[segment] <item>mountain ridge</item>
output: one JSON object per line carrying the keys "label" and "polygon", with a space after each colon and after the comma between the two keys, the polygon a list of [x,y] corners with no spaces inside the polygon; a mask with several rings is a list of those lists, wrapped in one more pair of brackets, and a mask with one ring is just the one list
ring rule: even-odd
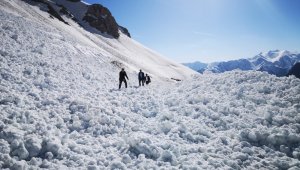
{"label": "mountain ridge", "polygon": [[[290,52],[286,50],[273,50],[266,52],[262,52],[255,56],[251,58],[243,59],[239,59],[221,62],[216,62],[210,63],[205,67],[202,66],[206,64],[201,63],[199,67],[201,71],[197,70],[197,71],[202,72],[207,71],[215,73],[220,73],[237,69],[245,71],[252,70],[261,71],[265,71],[269,73],[269,74],[273,74],[277,76],[285,76],[291,68],[295,63],[300,61],[300,53],[296,53]],[[185,64],[183,65],[189,66],[193,69],[190,64]]]}

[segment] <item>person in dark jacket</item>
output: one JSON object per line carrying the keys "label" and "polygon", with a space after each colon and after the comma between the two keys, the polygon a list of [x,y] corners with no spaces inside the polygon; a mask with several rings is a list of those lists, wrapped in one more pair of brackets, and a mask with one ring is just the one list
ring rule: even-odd
{"label": "person in dark jacket", "polygon": [[141,83],[143,87],[144,85],[145,80],[144,71],[143,73],[141,69],[140,72],[138,74],[139,86],[141,86]]}
{"label": "person in dark jacket", "polygon": [[147,86],[151,81],[151,79],[149,75],[147,73],[145,77],[146,82]]}
{"label": "person in dark jacket", "polygon": [[125,84],[126,89],[127,88],[127,84],[126,77],[128,81],[129,79],[126,72],[125,71],[123,67],[119,74],[119,90],[121,87],[122,82],[126,83]]}

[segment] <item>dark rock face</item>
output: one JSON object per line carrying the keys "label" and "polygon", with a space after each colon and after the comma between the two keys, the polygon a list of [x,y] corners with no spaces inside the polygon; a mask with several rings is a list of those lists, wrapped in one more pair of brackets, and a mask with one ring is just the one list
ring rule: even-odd
{"label": "dark rock face", "polygon": [[73,19],[75,17],[67,10],[68,9],[61,5],[58,7],[62,7],[61,8],[59,11],[60,13],[68,17]]}
{"label": "dark rock face", "polygon": [[48,11],[48,12],[50,15],[56,18],[62,22],[68,25],[69,25],[59,14],[48,2],[47,5],[49,10]]}
{"label": "dark rock face", "polygon": [[[59,0],[50,1],[46,0],[22,0],[32,5],[38,6],[40,4],[46,5],[47,7],[45,11],[49,13],[51,18],[56,18],[60,21],[68,25],[70,24],[64,20],[63,15],[73,20],[88,31],[92,31],[86,27],[89,25],[94,28],[95,28],[102,33],[105,33],[115,38],[119,38],[120,35],[119,32],[120,31],[129,37],[131,37],[129,31],[124,27],[118,25],[115,19],[107,8],[99,4],[85,5],[86,7],[87,5],[87,12],[86,12],[84,17],[82,18],[77,18],[75,17],[76,11],[68,9],[68,8],[59,3],[61,1]],[[67,1],[74,2],[73,4],[82,3],[81,0],[65,0]],[[75,7],[77,6],[72,6]]]}
{"label": "dark rock face", "polygon": [[119,36],[119,27],[116,21],[108,9],[99,4],[94,4],[89,6],[85,16],[84,16],[83,20],[89,23],[90,25],[103,33],[106,33],[113,36],[114,38],[118,38]]}
{"label": "dark rock face", "polygon": [[120,26],[119,25],[119,29],[122,30],[120,31],[129,37],[131,38],[131,36],[127,28]]}
{"label": "dark rock face", "polygon": [[293,75],[297,77],[298,78],[300,78],[300,62],[299,62],[295,64],[290,70],[288,74],[288,76],[291,75]]}
{"label": "dark rock face", "polygon": [[[47,11],[50,15],[51,16],[49,17],[56,18],[62,22],[68,25],[69,25],[60,15],[52,6],[48,1],[44,0],[33,0],[31,1],[47,5],[48,11]],[[25,0],[24,0],[22,1],[29,2]]]}

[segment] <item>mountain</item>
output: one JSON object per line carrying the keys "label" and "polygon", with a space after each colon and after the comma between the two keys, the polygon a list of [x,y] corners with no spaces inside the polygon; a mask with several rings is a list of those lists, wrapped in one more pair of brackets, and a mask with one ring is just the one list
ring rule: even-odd
{"label": "mountain", "polygon": [[290,76],[288,75],[293,75],[297,77],[298,78],[300,78],[300,62],[299,62],[295,64],[289,71],[287,75]]}
{"label": "mountain", "polygon": [[233,70],[238,69],[245,71],[248,70],[252,70],[252,65],[250,61],[246,59],[238,59],[240,60],[236,60],[224,62],[220,62],[212,63],[207,66],[206,70],[211,71],[215,73],[219,73]]}
{"label": "mountain", "polygon": [[[0,5],[0,127],[0,169],[7,170],[48,169],[52,170],[77,169],[100,170],[105,169],[274,169],[300,169],[300,137],[299,133],[300,121],[300,92],[300,80],[293,77],[278,77],[263,72],[247,71],[249,72],[234,71],[218,74],[197,74],[183,66],[168,60],[130,38],[119,29],[119,38],[91,28],[87,31],[89,23],[81,24],[73,18],[58,13],[62,7],[53,1],[42,1],[1,0]],[[137,71],[141,68],[152,76],[151,83],[143,87],[138,87]],[[121,67],[125,68],[128,74],[128,88],[118,89],[118,75]],[[70,11],[72,3],[83,6],[78,0],[68,0],[70,4],[65,6],[70,15],[79,15]],[[173,82],[171,78],[183,80]],[[78,13],[83,12],[78,7]]]}
{"label": "mountain", "polygon": [[198,62],[188,63],[184,63],[182,64],[196,71],[201,73],[207,66],[208,64],[197,61]]}
{"label": "mountain", "polygon": [[[58,43],[62,44],[61,48],[68,49],[75,48],[76,55],[87,55],[79,48],[90,48],[85,50],[91,55],[98,60],[117,68],[113,72],[117,72],[121,67],[125,67],[129,73],[137,73],[139,69],[142,69],[153,77],[158,79],[171,80],[171,78],[182,79],[188,78],[191,75],[197,73],[190,69],[174,62],[147,48],[130,38],[130,33],[126,28],[118,24],[108,9],[99,4],[88,4],[80,1],[60,0],[16,0],[9,2],[1,2],[5,7],[3,11],[17,15],[22,15],[27,23],[23,25],[32,29],[41,35],[46,31],[49,37],[36,37],[39,35],[32,35],[32,39],[40,39],[43,43],[43,45],[33,42],[29,48],[39,48],[43,49],[52,48]],[[19,24],[16,26],[12,25],[19,39],[26,38],[30,31],[25,32],[25,36],[18,36],[22,31]],[[64,43],[65,36],[70,39],[68,42]],[[55,54],[42,53],[40,55],[53,55]],[[55,55],[61,56],[59,49]],[[30,24],[34,25],[34,28],[29,27]],[[34,45],[39,46],[43,47],[34,47]],[[17,38],[15,43],[19,42]],[[42,27],[42,30],[37,27]],[[53,29],[47,32],[49,29]]]}
{"label": "mountain", "polygon": [[107,8],[99,4],[88,4],[84,3],[79,0],[22,0],[29,3],[32,5],[39,6],[41,10],[49,13],[52,18],[56,17],[55,18],[64,23],[68,25],[70,24],[64,19],[66,17],[72,19],[82,26],[87,30],[92,31],[96,30],[101,32],[101,33],[109,35],[117,39],[120,35],[119,30],[121,31],[130,37],[128,30],[124,27],[118,25],[115,19]]}
{"label": "mountain", "polygon": [[[206,68],[204,68],[205,71],[209,71],[215,73],[220,73],[237,69],[245,71],[249,70],[264,71],[277,76],[285,76],[288,72],[290,69],[295,63],[300,61],[300,54],[298,53],[294,53],[284,50],[283,51],[277,50],[273,50],[275,51],[264,52],[266,53],[261,53],[257,55],[252,58],[246,59],[242,59],[234,60],[223,62],[216,62],[208,64]],[[193,67],[189,67],[191,68],[193,69]]]}
{"label": "mountain", "polygon": [[273,74],[279,76],[284,76],[287,74],[290,69],[295,63],[300,61],[300,54],[296,53],[294,53],[284,50],[282,51],[276,50],[274,51],[270,51],[266,53],[262,53],[258,55],[251,59],[250,60],[253,64],[255,68],[255,70],[264,71],[269,72],[267,73]]}

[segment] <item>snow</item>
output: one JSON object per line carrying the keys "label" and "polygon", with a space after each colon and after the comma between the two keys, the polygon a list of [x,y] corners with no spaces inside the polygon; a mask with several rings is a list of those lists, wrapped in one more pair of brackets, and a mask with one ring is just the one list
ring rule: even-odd
{"label": "snow", "polygon": [[[295,52],[290,52],[286,50],[274,50],[272,51],[264,52],[257,55],[252,58],[232,60],[224,62],[215,62],[207,64],[206,65],[202,63],[198,62],[183,64],[201,73],[204,72],[209,72],[220,73],[228,71],[237,70],[242,70],[247,71],[251,70],[264,71],[277,76],[286,76],[291,68],[295,65],[294,64],[300,61],[300,54]],[[197,68],[201,68],[202,69],[197,69]]]}
{"label": "snow", "polygon": [[[300,157],[300,80],[293,77],[276,77],[266,73],[253,71],[245,72],[233,71],[220,74],[207,74],[190,76],[193,72],[180,65],[161,58],[155,53],[123,35],[119,40],[102,37],[85,31],[74,23],[69,26],[51,19],[37,8],[20,1],[1,1],[0,19],[0,34],[2,39],[0,46],[0,169],[171,169],[300,169]],[[119,67],[109,63],[113,61],[125,62],[129,78],[129,88],[117,90]],[[155,77],[150,85],[138,88],[137,73],[135,69],[144,68]],[[165,81],[171,77],[186,78],[180,82]],[[32,14],[37,14],[44,19],[40,20]],[[134,61],[138,58],[148,62]],[[10,7],[7,3],[14,3]]]}
{"label": "snow", "polygon": [[184,63],[182,64],[194,70],[199,71],[205,70],[207,68],[208,64],[199,62],[195,61],[197,62],[189,63]]}
{"label": "snow", "polygon": [[259,54],[262,56],[267,60],[271,62],[275,62],[280,60],[280,58],[282,58],[284,56],[289,55],[293,55],[293,53],[286,50],[272,50],[274,51],[270,51]]}

